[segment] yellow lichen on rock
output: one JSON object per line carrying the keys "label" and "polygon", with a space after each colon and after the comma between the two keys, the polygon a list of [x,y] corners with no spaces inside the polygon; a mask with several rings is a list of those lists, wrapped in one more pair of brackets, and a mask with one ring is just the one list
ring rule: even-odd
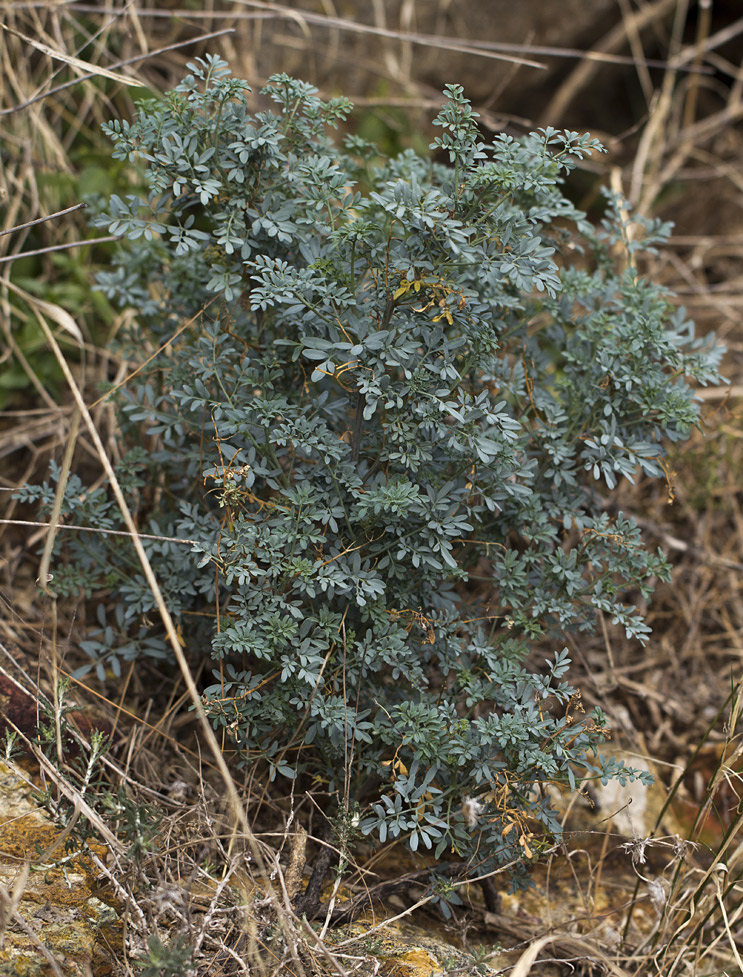
{"label": "yellow lichen on rock", "polygon": [[93,865],[80,857],[66,859],[63,846],[53,852],[51,864],[38,863],[39,853],[50,848],[61,832],[35,803],[30,782],[9,766],[0,763],[0,891],[2,895],[0,945],[0,977],[44,977],[55,972],[51,960],[65,977],[105,977],[111,970],[102,946],[122,942],[117,912],[93,894],[96,886]]}
{"label": "yellow lichen on rock", "polygon": [[397,954],[393,958],[388,960],[382,972],[387,977],[434,977],[441,972],[441,966],[437,959],[431,955],[429,951],[419,947],[414,947]]}
{"label": "yellow lichen on rock", "polygon": [[[436,977],[456,968],[461,974],[469,974],[473,966],[472,959],[466,953],[441,939],[430,936],[427,931],[415,925],[397,922],[377,928],[372,918],[362,917],[356,922],[329,934],[329,942],[334,943],[352,939],[358,951],[363,951],[383,962],[378,977]],[[482,968],[481,973],[488,973],[488,968]]]}

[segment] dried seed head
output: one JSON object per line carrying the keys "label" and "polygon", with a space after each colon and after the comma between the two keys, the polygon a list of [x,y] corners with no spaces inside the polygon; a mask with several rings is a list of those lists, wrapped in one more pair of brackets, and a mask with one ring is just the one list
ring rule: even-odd
{"label": "dried seed head", "polygon": [[463,799],[462,806],[462,812],[465,824],[470,831],[474,831],[477,826],[478,817],[484,809],[484,805],[477,800],[467,796]]}
{"label": "dried seed head", "polygon": [[652,903],[658,915],[662,913],[667,901],[669,885],[668,881],[661,878],[656,878],[648,883],[648,892]]}

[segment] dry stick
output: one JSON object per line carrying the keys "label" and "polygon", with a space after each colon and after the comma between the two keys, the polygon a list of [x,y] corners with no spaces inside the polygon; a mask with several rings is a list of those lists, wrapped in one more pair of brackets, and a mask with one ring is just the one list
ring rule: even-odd
{"label": "dry stick", "polygon": [[629,0],[619,0],[619,4],[622,14],[622,19],[626,29],[627,38],[632,52],[635,69],[643,92],[647,107],[650,106],[654,89],[643,52],[641,35],[629,4]]}
{"label": "dry stick", "polygon": [[[234,28],[227,28],[212,32],[184,41],[171,44],[159,49],[124,60],[113,63],[113,68],[120,68],[184,47],[230,33],[234,33]],[[0,118],[26,108],[35,103],[57,93],[91,78],[95,77],[95,73],[89,73],[80,76],[33,97],[15,106],[0,110]]]}
{"label": "dry stick", "polygon": [[[548,104],[543,115],[541,124],[548,124],[560,119],[564,114],[569,104],[587,84],[598,68],[598,62],[587,59],[578,64],[568,76]],[[633,27],[638,33],[674,9],[678,0],[657,0],[633,14]],[[627,35],[627,26],[624,21],[615,26],[593,49],[604,54],[620,47],[625,43]]]}
{"label": "dry stick", "polygon": [[[668,184],[694,151],[699,151],[699,143],[711,138],[725,126],[737,120],[743,113],[743,101],[731,91],[731,95],[727,108],[683,130],[675,136],[665,141],[666,151],[677,149],[655,180],[655,186],[650,189],[655,193],[658,189]],[[709,298],[709,291],[703,298]]]}
{"label": "dry stick", "polygon": [[538,939],[522,954],[511,972],[511,977],[526,977],[531,971],[533,965],[542,949],[549,944],[557,941],[557,936],[553,935],[548,935]]}
{"label": "dry stick", "polygon": [[[61,705],[59,697],[59,666],[57,646],[57,606],[56,595],[48,586],[50,579],[49,571],[53,547],[61,514],[65,491],[73,457],[80,425],[80,411],[76,408],[71,419],[71,427],[69,437],[60,469],[50,521],[50,526],[46,538],[39,570],[39,584],[43,592],[51,601],[52,613],[51,636],[51,660],[53,691],[53,706],[57,759],[61,769],[63,762],[63,754],[61,724]],[[35,307],[37,320],[43,318]]]}
{"label": "dry stick", "polygon": [[125,522],[132,536],[133,544],[148,584],[155,600],[169,640],[192,701],[196,715],[225,786],[235,825],[239,825],[263,878],[268,900],[278,909],[279,904],[267,875],[262,854],[248,822],[243,803],[240,798],[226,762],[205,712],[203,704],[176,632],[174,624],[116,475],[76,381],[52,332],[45,320],[41,316],[42,329],[63,372],[94,444]]}
{"label": "dry stick", "polygon": [[49,531],[47,535],[39,569],[39,585],[46,595],[50,595],[48,584],[50,579],[49,572],[53,546],[60,518],[64,496],[80,425],[80,410],[76,409],[71,419],[71,427],[67,445],[60,469],[53,506],[49,522]]}
{"label": "dry stick", "polygon": [[52,59],[61,61],[70,66],[81,74],[88,76],[92,75],[101,76],[120,84],[136,87],[145,87],[144,83],[116,73],[110,70],[67,54],[24,34],[5,24],[0,24],[2,29],[15,36]]}
{"label": "dry stick", "polygon": [[695,395],[697,398],[705,401],[710,400],[722,400],[743,398],[743,383],[738,385],[711,387],[712,388],[700,388],[695,391]]}
{"label": "dry stick", "polygon": [[[128,531],[110,529],[72,524],[55,525],[54,529],[85,531],[100,534],[116,535],[131,538],[132,534]],[[138,533],[139,538],[192,545],[197,545],[199,541],[184,538],[158,535],[154,534]],[[54,523],[26,520],[1,518],[0,524],[45,528],[51,528]]]}
{"label": "dry stick", "polygon": [[296,21],[300,20],[326,27],[332,27],[355,33],[367,34],[410,43],[468,54],[472,54],[490,59],[500,60],[540,69],[546,68],[541,63],[495,51],[475,47],[466,41],[459,43],[447,40],[435,35],[414,33],[361,24],[349,19],[317,14],[304,10],[300,12],[288,6],[262,2],[262,0],[235,0],[241,5],[268,12],[277,17]]}
{"label": "dry stick", "polygon": [[[736,190],[743,193],[743,175],[739,171],[739,160],[733,164],[727,163],[701,147],[695,147],[690,154],[692,160],[709,165],[709,171],[694,172],[690,175],[704,181],[717,176],[728,180]],[[690,280],[693,285],[698,285],[697,280],[690,276]]]}
{"label": "dry stick", "polygon": [[[704,49],[704,44],[708,36],[711,23],[712,0],[699,0],[699,12],[695,45],[696,49],[693,66],[697,67],[701,65]],[[682,129],[687,129],[695,122],[699,90],[699,79],[692,74],[684,109]]]}
{"label": "dry stick", "polygon": [[35,225],[49,221],[87,207],[86,202],[82,202],[62,210],[46,216],[0,231],[0,237],[28,228]]}
{"label": "dry stick", "polygon": [[[700,44],[696,41],[667,62],[671,68],[682,68],[690,62],[694,61],[699,53],[703,55],[719,47],[743,33],[743,17],[709,36]],[[701,0],[702,4],[706,0]]]}
{"label": "dry stick", "polygon": [[[111,235],[102,237],[77,241],[65,244],[55,245],[31,251],[21,252],[6,256],[0,258],[0,263],[11,262],[22,258],[41,255],[47,253],[95,244],[103,243],[120,240],[123,235]],[[41,221],[34,221],[30,223],[38,223]],[[47,220],[51,218],[42,218],[42,220]],[[69,208],[73,210],[78,208]]]}
{"label": "dry stick", "polygon": [[[116,21],[128,12],[132,14],[130,9],[135,0],[124,0],[124,6],[114,12],[116,14],[108,20],[104,20],[93,33],[89,33],[73,51],[74,56],[80,56],[87,47],[94,44],[94,42],[104,34],[107,36],[114,26]],[[48,78],[43,82],[41,88],[45,84],[49,84],[58,74],[64,70],[64,64],[62,64],[54,71],[52,71]],[[142,51],[146,50],[146,44],[140,46]],[[70,18],[74,22],[74,19]]]}
{"label": "dry stick", "polygon": [[[472,48],[475,53],[479,50],[526,54],[569,59],[592,60],[600,64],[637,65],[638,61],[634,57],[596,50],[583,50],[579,48],[521,43],[495,42],[471,38],[459,39]],[[138,16],[147,19],[167,19],[182,18],[190,21],[225,19],[232,21],[253,21],[291,18],[289,13],[280,13],[270,7],[263,11],[245,12],[234,10],[198,10],[152,8],[138,11]],[[114,7],[75,3],[71,3],[67,10],[83,13],[113,14],[121,12]],[[402,42],[435,43],[437,35],[423,34],[411,32],[399,32]],[[645,68],[669,69],[668,60],[646,58],[640,62]],[[712,74],[712,69],[707,67],[692,68],[680,63],[669,65],[689,73]],[[327,19],[325,15],[315,14],[310,22],[320,25]],[[375,32],[370,25],[353,25],[358,32]],[[294,12],[293,20],[297,21],[310,11]],[[16,6],[40,6],[41,2],[28,4],[16,3]],[[725,36],[719,43],[729,39],[730,28],[725,28]],[[440,108],[440,101],[433,107]],[[354,98],[354,104],[358,104],[358,99]],[[734,30],[730,36],[737,36]]]}
{"label": "dry stick", "polygon": [[[629,198],[639,215],[646,215],[657,195],[662,184],[658,177],[666,145],[668,121],[673,101],[673,95],[676,78],[676,72],[674,68],[664,75],[663,82],[650,118],[641,138],[632,168],[631,186]],[[688,13],[688,0],[679,0],[675,13],[670,44],[671,53],[675,53],[681,47],[683,31]],[[692,145],[690,140],[684,140],[684,151],[688,151]],[[649,178],[648,172],[651,165],[652,171]]]}
{"label": "dry stick", "polygon": [[666,60],[616,54],[594,50],[584,50],[577,48],[534,45],[530,43],[516,44],[502,44],[486,41],[467,39],[473,47],[488,50],[512,50],[542,56],[549,56],[569,59],[594,61],[598,64],[622,65],[649,68],[657,68],[665,70],[672,68],[699,75],[713,75],[713,68],[705,66],[693,67],[682,65],[672,65]]}

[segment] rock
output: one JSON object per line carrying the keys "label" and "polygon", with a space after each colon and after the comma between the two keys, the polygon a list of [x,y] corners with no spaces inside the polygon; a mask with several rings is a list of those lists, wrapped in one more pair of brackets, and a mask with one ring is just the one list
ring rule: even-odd
{"label": "rock", "polygon": [[[112,972],[106,946],[122,945],[121,929],[116,911],[94,894],[96,886],[92,868],[79,857],[71,859],[63,868],[35,865],[32,860],[59,838],[60,831],[34,802],[29,781],[9,765],[0,762],[0,925],[2,929],[0,947],[0,977],[45,977],[57,973],[69,977],[105,977]],[[52,861],[64,857],[64,849],[61,845],[52,856]]]}
{"label": "rock", "polygon": [[[603,744],[600,751],[606,756],[613,756],[624,762],[627,767],[641,770],[653,775],[653,783],[648,785],[639,780],[628,781],[622,786],[618,780],[610,780],[606,785],[596,782],[591,789],[595,807],[584,823],[599,822],[603,828],[609,825],[614,832],[627,838],[647,838],[652,831],[657,835],[684,835],[683,831],[671,809],[666,809],[667,791],[650,756],[609,744]],[[655,827],[660,817],[660,826]]]}
{"label": "rock", "polygon": [[402,922],[394,922],[378,930],[374,925],[380,921],[371,917],[358,920],[349,926],[340,928],[327,935],[329,944],[355,939],[356,946],[354,950],[371,956],[381,961],[382,966],[377,972],[378,977],[442,977],[453,970],[461,977],[485,977],[497,974],[499,968],[495,968],[491,963],[477,962],[471,955],[417,926]]}
{"label": "rock", "polygon": [[[623,785],[617,780],[611,780],[605,785],[597,783],[593,788],[599,815],[610,819],[615,830],[626,837],[646,837],[653,828],[655,819],[665,799],[663,792],[638,780],[628,781]],[[620,755],[627,765],[647,773],[651,772],[650,764],[644,757],[633,755]]]}

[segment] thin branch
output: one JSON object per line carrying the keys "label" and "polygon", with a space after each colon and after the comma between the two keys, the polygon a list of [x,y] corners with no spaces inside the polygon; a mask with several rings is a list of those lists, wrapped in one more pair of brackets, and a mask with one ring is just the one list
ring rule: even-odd
{"label": "thin branch", "polygon": [[[47,253],[59,251],[94,244],[104,243],[121,239],[124,235],[114,235],[97,238],[93,238],[59,245],[55,245],[35,250],[22,252],[17,253],[0,258],[0,263],[11,262],[22,258],[36,256]],[[72,210],[79,208],[70,208]]]}
{"label": "thin branch", "polygon": [[86,208],[88,206],[84,201],[68,208],[40,218],[0,231],[0,237],[22,230],[35,225],[49,221],[58,217],[66,215],[77,210]]}
{"label": "thin branch", "polygon": [[142,533],[134,534],[128,531],[91,527],[73,524],[60,524],[56,525],[50,522],[19,520],[0,518],[0,524],[26,526],[40,528],[52,528],[53,524],[56,530],[72,530],[92,532],[100,534],[116,535],[131,538],[137,537],[144,539],[193,545],[198,545],[198,541],[183,538]]}
{"label": "thin branch", "polygon": [[467,39],[460,42],[448,40],[436,35],[400,31],[359,23],[354,20],[314,13],[305,10],[299,11],[287,5],[272,4],[265,3],[260,0],[240,0],[241,4],[267,13],[277,18],[304,22],[355,33],[370,34],[376,36],[409,43],[467,54],[472,54],[491,59],[505,61],[543,70],[546,66],[538,62],[495,51],[475,48]]}
{"label": "thin branch", "polygon": [[[115,62],[111,68],[118,68],[130,65],[164,53],[227,34],[234,33],[234,28],[226,28],[221,30],[204,34],[188,40],[171,44],[166,46],[128,59]],[[37,102],[96,76],[95,72],[81,75],[65,83],[54,87],[19,104],[0,111],[0,118],[26,108]]]}
{"label": "thin branch", "polygon": [[[639,63],[646,67],[666,70],[670,67],[697,74],[714,74],[711,68],[678,64],[669,65],[668,60],[647,58],[639,62],[634,57],[596,50],[584,50],[577,48],[487,41],[461,37],[460,42],[473,49],[473,53],[492,52],[595,61],[601,63],[624,65],[635,65]],[[305,11],[268,7],[250,12],[235,10],[206,10],[164,9],[156,8],[138,11],[138,17],[145,19],[171,19],[177,17],[194,20],[214,20],[220,17],[227,18],[231,21],[245,21],[279,19],[296,19],[303,17],[310,23],[336,28],[340,26],[335,19]],[[435,45],[438,35],[393,31],[345,21],[340,28],[362,33],[379,34],[406,42]],[[87,13],[112,14],[118,12],[116,7],[72,3],[68,9],[76,12]],[[534,66],[545,67],[535,62]]]}

